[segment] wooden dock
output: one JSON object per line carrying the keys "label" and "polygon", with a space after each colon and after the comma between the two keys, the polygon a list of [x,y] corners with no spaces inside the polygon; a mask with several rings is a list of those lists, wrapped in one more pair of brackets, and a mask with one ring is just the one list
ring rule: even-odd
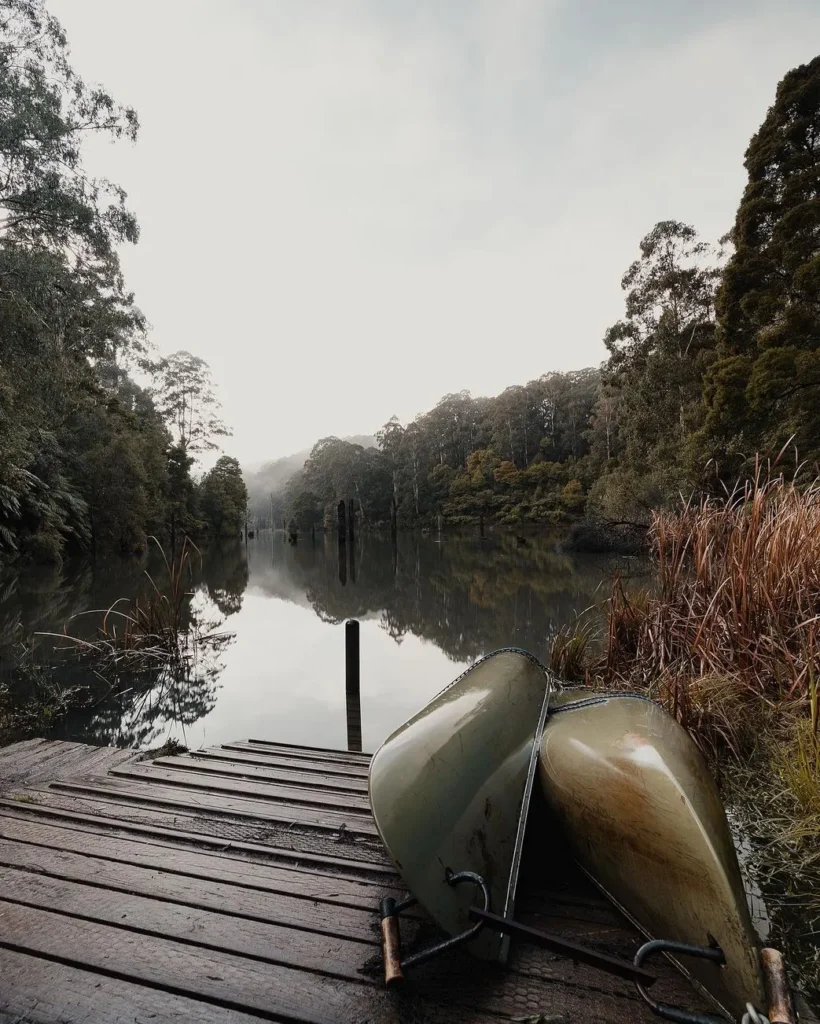
{"label": "wooden dock", "polygon": [[[400,991],[385,991],[381,979],[377,905],[382,895],[405,895],[376,832],[367,800],[368,755],[248,740],[183,755],[141,759],[133,753],[55,741],[32,740],[0,750],[0,1021],[154,1024],[188,1021],[204,1024],[246,1024],[260,1020],[330,1024],[486,1024],[525,1019],[566,1024],[615,1024],[656,1020],[628,983],[537,949],[513,944],[509,967],[480,964],[460,949],[418,968]],[[545,865],[541,844],[525,853],[516,917],[629,959],[641,941],[635,931],[561,858]],[[662,962],[656,996],[692,1009],[705,1008],[687,983]],[[409,944],[429,939],[434,927],[419,914],[402,926]]]}

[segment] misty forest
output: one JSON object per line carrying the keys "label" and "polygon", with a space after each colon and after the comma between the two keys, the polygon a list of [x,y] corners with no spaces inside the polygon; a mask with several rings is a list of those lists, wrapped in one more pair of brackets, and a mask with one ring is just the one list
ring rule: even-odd
{"label": "misty forest", "polygon": [[[694,226],[670,220],[657,223],[636,246],[636,259],[623,275],[625,315],[603,334],[609,357],[602,366],[565,373],[551,372],[490,397],[453,393],[408,424],[391,417],[364,444],[329,436],[318,441],[306,460],[275,461],[247,476],[253,522],[309,529],[333,520],[337,500],[352,500],[361,527],[488,524],[549,524],[588,514],[604,522],[648,524],[650,510],[694,491],[709,491],[752,472],[756,455],[774,459],[785,445],[810,467],[820,453],[819,350],[820,58],[786,74],[744,157],[749,179],[730,231],[721,241],[700,238]],[[246,491],[238,461],[223,455],[206,474],[191,475],[197,460],[228,434],[206,363],[186,350],[163,356],[152,349],[147,323],[119,269],[118,246],[138,243],[139,225],[120,187],[85,173],[81,145],[91,132],[133,142],[139,135],[138,113],[83,82],[69,62],[66,39],[37,3],[4,5],[2,76],[0,299],[0,558],[58,562],[68,554],[139,553],[153,534],[174,546],[181,537],[238,536],[246,521]]]}
{"label": "misty forest", "polygon": [[448,525],[474,524],[481,519],[502,524],[551,523],[586,513],[605,522],[647,525],[651,510],[696,492],[712,492],[754,473],[756,455],[774,461],[785,446],[810,468],[820,454],[820,249],[820,57],[786,75],[744,157],[748,178],[731,231],[720,241],[700,238],[695,227],[672,220],[657,223],[636,247],[637,257],[622,277],[626,314],[603,335],[610,358],[601,366],[568,373],[549,372],[489,399],[466,392],[447,395],[433,409],[405,425],[392,418],[378,429],[373,447],[333,437],[319,440],[300,471],[281,486],[288,464],[272,463],[248,480],[256,517],[292,518],[301,529],[333,518],[336,499],[353,499],[363,524],[432,525],[440,514]]}

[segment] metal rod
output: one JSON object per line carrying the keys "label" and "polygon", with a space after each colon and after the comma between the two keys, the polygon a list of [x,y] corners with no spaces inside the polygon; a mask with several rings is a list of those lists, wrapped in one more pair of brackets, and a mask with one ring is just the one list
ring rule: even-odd
{"label": "metal rod", "polygon": [[346,670],[345,685],[348,750],[361,752],[362,747],[361,705],[360,694],[360,626],[358,620],[348,620],[345,625],[345,656]]}
{"label": "metal rod", "polygon": [[470,911],[470,918],[477,921],[482,920],[490,928],[560,954],[579,962],[601,969],[613,975],[650,986],[657,978],[652,973],[631,963],[598,952],[568,940],[561,936],[535,929],[510,919],[473,907]]}

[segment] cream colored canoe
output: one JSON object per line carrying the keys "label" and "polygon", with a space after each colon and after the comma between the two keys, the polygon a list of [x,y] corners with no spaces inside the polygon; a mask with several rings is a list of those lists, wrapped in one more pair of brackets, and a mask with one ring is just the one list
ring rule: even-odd
{"label": "cream colored canoe", "polygon": [[[512,917],[522,844],[550,687],[548,672],[530,654],[514,649],[504,649],[489,656],[470,668],[385,741],[372,758],[369,776],[370,803],[379,833],[400,875],[415,898],[451,937],[470,929],[469,907],[482,903],[473,883],[455,887],[447,884],[447,873],[474,872],[488,882],[493,913]],[[509,939],[487,928],[465,947],[479,958],[505,960]]]}
{"label": "cream colored canoe", "polygon": [[696,745],[678,723],[657,705],[639,696],[598,694],[578,688],[553,693],[541,743],[538,773],[541,787],[581,867],[647,936],[706,946],[718,944],[725,954],[725,967],[686,956],[679,964],[733,1019],[741,1019],[747,1001],[762,1007],[764,1000],[755,937],[731,835],[717,788]]}

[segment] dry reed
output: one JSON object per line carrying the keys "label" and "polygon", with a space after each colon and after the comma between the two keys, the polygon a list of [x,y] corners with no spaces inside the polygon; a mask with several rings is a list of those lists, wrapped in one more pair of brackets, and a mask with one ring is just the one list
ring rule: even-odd
{"label": "dry reed", "polygon": [[120,599],[108,608],[82,612],[82,616],[103,616],[94,637],[86,639],[68,634],[66,626],[61,634],[37,633],[65,641],[64,648],[93,661],[97,669],[116,668],[140,669],[153,664],[182,668],[195,658],[197,647],[216,646],[231,639],[233,634],[205,630],[191,610],[193,572],[192,554],[201,557],[195,545],[186,538],[177,554],[169,559],[156,538],[152,538],[161,552],[168,581],[163,590],[146,571],[151,590],[147,597],[139,597],[131,601],[126,612],[117,607],[128,599]]}
{"label": "dry reed", "polygon": [[707,498],[674,511],[656,511],[650,531],[656,571],[654,592],[628,597],[617,580],[609,603],[605,661],[599,673],[607,684],[626,682],[653,690],[693,734],[716,729],[735,747],[742,722],[730,718],[753,696],[756,711],[772,720],[784,711],[809,718],[811,743],[820,741],[820,711],[818,707],[818,667],[820,663],[820,481],[801,489],[781,476],[757,476],[722,499]]}

